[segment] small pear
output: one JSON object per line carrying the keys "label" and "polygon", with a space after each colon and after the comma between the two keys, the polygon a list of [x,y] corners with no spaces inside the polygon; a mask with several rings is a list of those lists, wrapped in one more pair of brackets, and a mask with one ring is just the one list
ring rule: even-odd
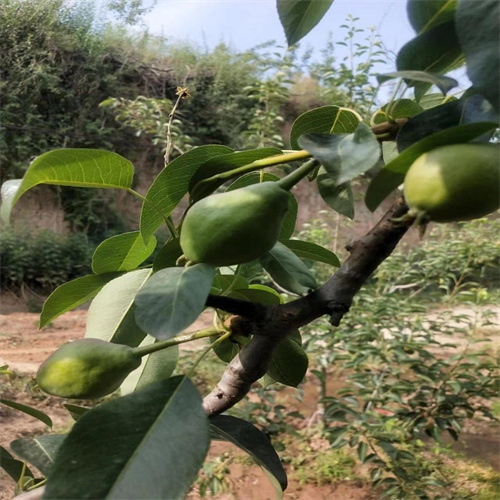
{"label": "small pear", "polygon": [[450,222],[470,220],[488,215],[500,207],[500,150],[498,145],[474,143],[444,146],[430,151],[420,156],[411,166],[406,175],[404,182],[404,194],[406,202],[412,211],[423,221]]}
{"label": "small pear", "polygon": [[272,248],[278,240],[285,215],[288,209],[290,193],[275,182],[263,182],[225,193],[212,195],[197,202],[188,211],[182,226],[180,244],[186,258],[194,263],[205,263],[217,266],[227,266],[249,262],[262,256]]}
{"label": "small pear", "polygon": [[141,362],[140,356],[136,355],[131,347],[124,345],[111,343],[98,339],[89,338],[67,343],[63,345],[42,363],[37,373],[36,378],[38,385],[43,391],[56,396],[75,399],[97,399],[110,394],[118,389],[128,374],[140,366]]}

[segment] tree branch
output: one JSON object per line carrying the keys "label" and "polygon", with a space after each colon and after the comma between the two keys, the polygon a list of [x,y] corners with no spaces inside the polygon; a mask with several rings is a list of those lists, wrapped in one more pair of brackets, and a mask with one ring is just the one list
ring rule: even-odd
{"label": "tree branch", "polygon": [[233,319],[232,326],[237,331],[253,335],[252,339],[228,365],[221,379],[213,391],[204,398],[204,408],[209,416],[217,415],[231,408],[247,394],[252,384],[265,374],[273,351],[277,344],[292,331],[326,314],[330,315],[330,321],[334,326],[338,326],[343,316],[349,309],[355,295],[377,267],[390,255],[400,240],[414,221],[411,217],[404,217],[409,210],[401,196],[393,205],[380,221],[366,234],[347,247],[351,254],[329,281],[307,296],[280,306],[259,306],[259,316],[244,315]]}

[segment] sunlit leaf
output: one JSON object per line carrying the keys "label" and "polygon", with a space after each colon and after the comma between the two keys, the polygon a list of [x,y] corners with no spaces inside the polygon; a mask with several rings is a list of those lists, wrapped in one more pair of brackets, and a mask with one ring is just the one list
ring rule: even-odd
{"label": "sunlit leaf", "polygon": [[101,274],[118,271],[130,271],[135,269],[151,255],[156,246],[156,239],[152,236],[146,246],[139,231],[135,231],[114,236],[103,241],[96,249],[92,258],[92,270],[97,274]]}
{"label": "sunlit leaf", "polygon": [[148,191],[142,209],[140,223],[140,230],[144,240],[147,241],[171,214],[180,201],[187,193],[190,180],[193,175],[200,166],[212,157],[233,152],[229,147],[215,145],[205,145],[193,149],[170,162],[155,179]]}
{"label": "sunlit leaf", "polygon": [[107,283],[123,274],[121,273],[111,273],[103,275],[89,275],[81,277],[61,285],[47,298],[43,306],[40,319],[40,328],[44,327],[52,320],[66,312],[75,308],[94,297]]}
{"label": "sunlit leaf", "polygon": [[146,335],[135,322],[135,309],[133,303],[138,292],[151,274],[151,269],[145,269],[130,272],[110,282],[103,288],[92,302],[88,312],[85,336],[91,338],[97,338],[107,341],[134,346],[139,345]]}
{"label": "sunlit leaf", "polygon": [[351,133],[355,131],[358,125],[362,120],[361,116],[355,111],[350,109],[332,105],[319,107],[301,114],[294,122],[290,134],[290,143],[292,149],[300,149],[298,141],[299,137],[307,133],[318,133],[341,134]]}
{"label": "sunlit leaf", "polygon": [[24,193],[36,185],[43,184],[93,188],[130,188],[134,172],[133,166],[129,161],[117,154],[109,151],[90,149],[58,149],[40,155],[31,163],[22,180],[17,179],[8,182],[2,189],[2,206],[1,213],[3,220],[8,221],[12,209],[15,204]]}
{"label": "sunlit leaf", "polygon": [[222,173],[247,165],[255,161],[277,155],[281,155],[282,151],[276,148],[261,148],[252,150],[231,153],[212,158],[199,167],[191,179],[189,185],[190,196],[193,201],[197,201],[211,194],[228,179],[217,178],[200,184],[200,182]]}

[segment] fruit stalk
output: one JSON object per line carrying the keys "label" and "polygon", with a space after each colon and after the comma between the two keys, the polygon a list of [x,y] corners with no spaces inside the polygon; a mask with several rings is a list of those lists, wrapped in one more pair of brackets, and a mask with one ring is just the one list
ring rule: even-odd
{"label": "fruit stalk", "polygon": [[210,328],[208,329],[200,330],[193,333],[175,337],[171,339],[160,342],[157,342],[149,345],[138,347],[132,349],[134,356],[140,357],[159,351],[172,346],[187,342],[220,334],[226,331],[215,328]]}
{"label": "fruit stalk", "polygon": [[236,176],[273,166],[295,161],[311,158],[311,154],[304,150],[299,151],[294,151],[284,154],[257,160],[251,163],[210,177],[199,182],[196,186],[211,182],[217,179],[226,181]]}
{"label": "fruit stalk", "polygon": [[305,163],[294,171],[276,183],[283,189],[289,190],[316,168],[319,166],[319,162],[315,159],[311,159]]}

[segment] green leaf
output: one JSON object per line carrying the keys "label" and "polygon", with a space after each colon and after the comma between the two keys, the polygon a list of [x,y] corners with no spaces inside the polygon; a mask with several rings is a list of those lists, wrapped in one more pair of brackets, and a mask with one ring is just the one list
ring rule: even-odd
{"label": "green leaf", "polygon": [[3,220],[7,222],[14,205],[24,193],[33,187],[40,184],[46,184],[93,188],[130,188],[134,172],[133,166],[129,161],[117,154],[109,151],[90,149],[58,149],[40,155],[31,163],[22,180],[18,179],[9,181],[2,186],[2,202],[1,215]]}
{"label": "green leaf", "polygon": [[309,260],[326,263],[335,267],[340,267],[340,262],[337,256],[329,250],[316,244],[300,240],[292,239],[293,240],[282,241],[282,243],[294,252],[299,258]]}
{"label": "green leaf", "polygon": [[346,442],[342,444],[342,446],[348,442],[342,439],[345,434],[346,434],[348,430],[348,426],[342,426],[340,427],[334,427],[328,434],[328,438],[332,445],[332,447],[334,447],[341,442],[345,441]]}
{"label": "green leaf", "polygon": [[399,153],[396,141],[384,141],[382,144],[382,155],[384,163],[384,164],[388,164],[389,163],[397,157]]}
{"label": "green leaf", "polygon": [[317,284],[313,276],[307,267],[293,252],[279,241],[267,254],[260,259],[261,264],[270,275],[275,282],[286,290],[299,295],[307,293],[312,289],[317,288]]}
{"label": "green leaf", "polygon": [[291,338],[285,338],[275,348],[272,355],[267,373],[274,380],[287,386],[296,387],[300,384],[305,376],[308,366],[308,356],[299,344]]}
{"label": "green leaf", "polygon": [[253,280],[262,275],[263,271],[261,266],[258,260],[255,260],[248,263],[239,265],[238,268],[239,275],[246,278],[249,282]]}
{"label": "green leaf", "polygon": [[[406,71],[400,71],[379,75],[377,75],[377,79],[380,84],[395,78],[402,78],[408,81],[410,86],[414,86],[414,82],[425,82],[438,87],[444,95],[453,88],[458,86],[458,82],[453,78],[434,73],[430,73],[425,71],[420,71],[408,70]],[[407,101],[407,99],[402,99],[402,101]]]}
{"label": "green leaf", "polygon": [[458,99],[453,96],[447,96],[449,97],[444,96],[440,93],[432,93],[425,95],[420,99],[419,104],[424,110],[427,110],[437,106],[443,105],[449,102],[455,101]]}
{"label": "green leaf", "polygon": [[276,291],[271,288],[260,285],[258,285],[258,289],[254,284],[250,288],[242,290],[236,290],[228,294],[228,296],[242,300],[247,300],[247,301],[260,303],[268,305],[279,305],[284,301],[281,297]]}
{"label": "green leaf", "polygon": [[[402,47],[398,53],[396,63],[398,71],[415,70],[438,74],[444,74],[451,70],[460,66],[463,61],[463,55],[457,37],[455,30],[455,24],[453,19],[432,28],[420,34]],[[415,95],[418,101],[426,92],[432,84],[424,82],[419,82],[412,80],[408,84],[415,87]]]}
{"label": "green leaf", "polygon": [[195,202],[207,196],[215,191],[220,186],[228,180],[217,178],[209,182],[197,185],[202,181],[219,174],[224,173],[249,164],[261,159],[283,154],[281,150],[276,148],[262,148],[258,149],[232,153],[212,158],[199,167],[191,179],[189,184],[189,188],[191,199]]}
{"label": "green leaf", "polygon": [[464,102],[460,100],[456,100],[440,106],[432,108],[423,112],[409,120],[401,128],[397,137],[397,144],[399,152],[403,151],[412,145],[429,136],[442,130],[460,125],[460,121],[463,115],[463,108]]}
{"label": "green leaf", "polygon": [[390,120],[390,119],[405,118],[411,117],[422,112],[423,110],[414,100],[408,99],[400,99],[390,104],[390,117],[387,112],[389,104],[384,105],[381,109],[375,112],[371,119],[371,125],[384,123]]}
{"label": "green leaf", "polygon": [[29,468],[24,466],[24,463],[14,458],[4,447],[0,446],[0,466],[17,484],[22,477],[23,471],[25,476],[34,477],[32,473]]}
{"label": "green leaf", "polygon": [[[490,104],[481,95],[473,94],[427,110],[412,118],[405,123],[398,133],[397,140],[398,150],[402,151],[419,141],[439,131],[453,127],[469,123],[482,122],[496,122],[496,114]],[[489,140],[489,136],[487,136],[485,141]]]}
{"label": "green leaf", "polygon": [[340,134],[351,133],[355,131],[358,125],[362,120],[361,116],[353,110],[332,105],[317,108],[304,113],[297,118],[293,124],[290,133],[290,143],[292,149],[300,149],[298,141],[299,137],[307,133],[319,133]]}
{"label": "green leaf", "polygon": [[499,85],[500,63],[500,27],[499,23],[500,15],[500,3],[496,0],[461,0],[458,4],[456,16],[458,38],[466,59],[467,67],[467,73],[475,88],[490,101],[496,111],[500,112],[500,90]]}
{"label": "green leaf", "polygon": [[298,42],[305,36],[318,24],[329,9],[334,0],[277,0],[277,7],[279,18],[285,32],[288,46],[292,46]]}
{"label": "green leaf", "polygon": [[445,145],[465,143],[497,127],[496,123],[489,122],[485,123],[474,123],[457,127],[448,128],[422,140],[412,145],[386,166],[377,174],[368,187],[365,199],[365,203],[370,210],[374,211],[383,200],[396,188],[403,182],[406,173],[414,161],[420,156],[428,151]]}
{"label": "green leaf", "polygon": [[417,33],[425,32],[431,28],[453,19],[457,3],[457,0],[408,0],[407,7],[408,18],[412,26]]}
{"label": "green leaf", "polygon": [[[287,239],[291,237],[294,231],[298,212],[298,204],[296,199],[291,192],[290,194],[288,210],[283,221],[279,239]],[[254,184],[259,183],[260,181],[260,173],[256,172],[252,172],[242,176],[230,185],[225,191],[230,191]],[[275,182],[280,180],[280,178],[272,174],[265,172],[263,178],[263,182],[271,181]]]}
{"label": "green leaf", "polygon": [[187,194],[189,182],[192,176],[200,166],[212,157],[234,152],[229,147],[215,145],[205,145],[193,149],[170,162],[155,179],[148,191],[142,209],[140,223],[140,230],[143,238],[146,242],[171,214],[183,197]]}
{"label": "green leaf", "polygon": [[30,438],[21,438],[11,442],[10,446],[12,451],[18,456],[40,470],[44,476],[48,476],[52,467],[58,450],[66,438],[66,434],[48,434]]}
{"label": "green leaf", "polygon": [[283,303],[284,301],[283,297],[275,290],[274,289],[264,285],[256,284],[252,284],[248,286],[250,290],[260,290],[272,294],[276,296],[276,299],[279,299],[280,303]]}
{"label": "green leaf", "polygon": [[354,133],[346,135],[320,134],[307,134],[300,137],[299,144],[316,158],[330,175],[337,186],[349,181],[367,171],[375,165],[380,156],[380,146],[374,134],[367,125],[360,123]]}
{"label": "green leaf", "polygon": [[64,403],[63,405],[71,415],[72,419],[76,421],[88,411],[92,409],[90,408],[89,408],[77,405]]}
{"label": "green leaf", "polygon": [[112,273],[104,275],[90,275],[84,276],[63,284],[54,290],[44,303],[40,318],[40,328],[44,327],[51,321],[66,312],[75,308],[94,297],[107,283],[123,274],[121,273]]}
{"label": "green leaf", "polygon": [[354,220],[354,202],[353,195],[350,183],[348,182],[337,186],[335,182],[322,166],[321,166],[317,179],[318,190],[322,198],[328,206],[340,214]]}
{"label": "green leaf", "polygon": [[222,294],[227,290],[233,290],[244,289],[248,288],[248,281],[243,277],[238,275],[232,274],[217,274],[214,279],[212,285],[212,289],[216,289],[218,294]]}
{"label": "green leaf", "polygon": [[207,264],[196,264],[186,268],[167,268],[157,272],[149,279],[137,295],[135,301],[136,309],[136,321],[142,329],[157,339],[165,340],[178,334],[194,322],[203,310],[215,275],[215,268]]}
{"label": "green leaf", "polygon": [[183,500],[196,476],[208,450],[209,442],[208,420],[202,406],[201,398],[192,383],[184,377],[175,377],[151,385],[129,395],[109,401],[86,413],[75,425],[60,448],[51,472],[43,499],[65,499],[90,498],[94,499],[155,498],[167,498],[171,500]]}
{"label": "green leaf", "polygon": [[268,474],[279,495],[287,488],[287,477],[280,460],[269,440],[260,430],[247,421],[234,417],[226,415],[218,415],[210,419],[210,427],[212,439],[231,442],[250,455]]}
{"label": "green leaf", "polygon": [[130,271],[137,268],[143,262],[152,254],[156,246],[156,238],[152,236],[146,246],[139,231],[135,231],[114,236],[103,241],[96,249],[92,258],[92,269],[95,274],[101,274],[118,271]]}
{"label": "green leaf", "polygon": [[[257,284],[249,285],[248,291],[244,291],[247,293],[247,297],[252,301],[264,303],[270,305],[278,305],[284,302],[283,297],[274,289],[264,285]],[[264,292],[264,295],[259,292]]]}
{"label": "green leaf", "polygon": [[153,263],[153,272],[155,273],[160,270],[170,267],[175,267],[176,263],[179,258],[183,253],[180,244],[180,238],[171,239],[171,237],[160,250],[155,257]]}
{"label": "green leaf", "polygon": [[[140,367],[130,373],[120,387],[121,395],[125,395],[140,389],[150,384],[169,378],[176,368],[179,357],[179,346],[175,345],[142,357],[141,363]],[[139,346],[143,346],[151,344],[155,342],[155,338],[148,335]]]}
{"label": "green leaf", "polygon": [[357,449],[357,453],[359,460],[363,463],[365,462],[366,454],[367,456],[368,446],[366,442],[360,442]]}
{"label": "green leaf", "polygon": [[43,412],[39,410],[23,404],[8,400],[4,399],[0,399],[0,403],[27,414],[41,421],[47,425],[47,426],[52,427],[53,424],[51,418]]}
{"label": "green leaf", "polygon": [[[239,352],[240,348],[238,343],[230,339],[225,339],[220,343],[213,348],[213,350],[219,359],[228,364]],[[214,336],[209,338],[210,343],[213,343],[218,339]]]}
{"label": "green leaf", "polygon": [[135,322],[135,309],[133,302],[138,292],[151,275],[151,270],[145,269],[130,272],[110,282],[103,288],[92,302],[88,312],[85,337],[96,338],[111,342],[128,345],[134,347],[140,344],[146,335]]}

